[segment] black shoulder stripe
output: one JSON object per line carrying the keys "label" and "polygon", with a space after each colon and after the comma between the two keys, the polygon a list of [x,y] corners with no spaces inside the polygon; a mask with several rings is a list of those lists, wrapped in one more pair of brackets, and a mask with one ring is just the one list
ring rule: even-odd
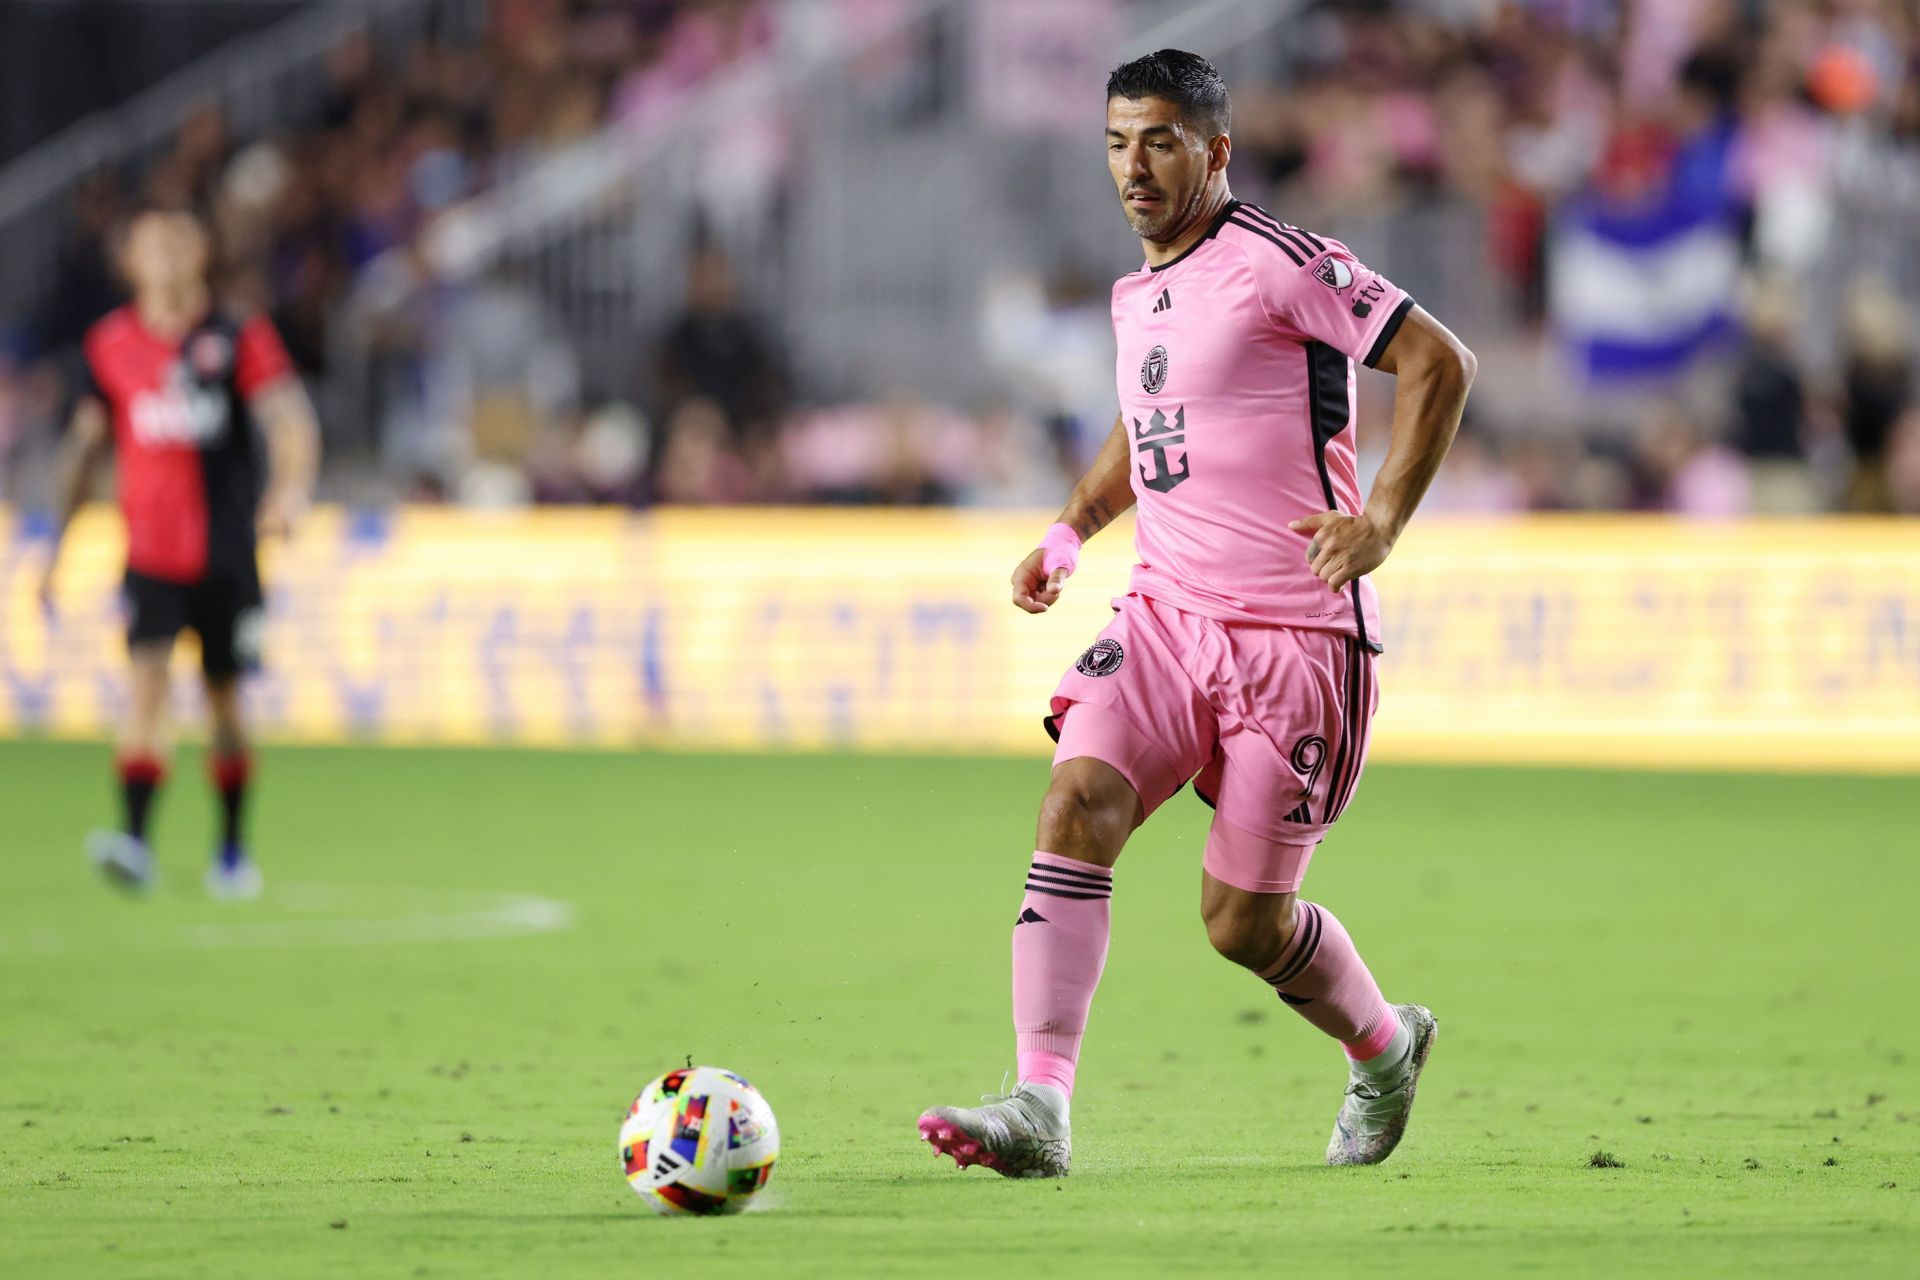
{"label": "black shoulder stripe", "polygon": [[1290,236],[1296,242],[1306,247],[1310,246],[1311,252],[1315,254],[1326,251],[1325,242],[1304,229],[1284,222],[1258,206],[1249,204],[1241,205],[1242,209],[1255,214],[1272,225],[1274,229]]}
{"label": "black shoulder stripe", "polygon": [[1252,204],[1242,204],[1241,209],[1245,212],[1256,216],[1263,222],[1269,225],[1275,230],[1285,229],[1287,224],[1259,206]]}
{"label": "black shoulder stripe", "polygon": [[1307,259],[1294,246],[1256,223],[1234,215],[1229,221],[1240,228],[1248,230],[1282,249],[1297,266],[1304,267]]}
{"label": "black shoulder stripe", "polygon": [[1296,248],[1307,258],[1315,256],[1316,251],[1310,247],[1305,236],[1297,230],[1275,220],[1268,214],[1267,221],[1273,224],[1267,229],[1278,235]]}
{"label": "black shoulder stripe", "polygon": [[1319,250],[1309,246],[1305,237],[1296,231],[1292,230],[1282,230],[1281,235],[1299,246],[1309,259],[1317,254]]}

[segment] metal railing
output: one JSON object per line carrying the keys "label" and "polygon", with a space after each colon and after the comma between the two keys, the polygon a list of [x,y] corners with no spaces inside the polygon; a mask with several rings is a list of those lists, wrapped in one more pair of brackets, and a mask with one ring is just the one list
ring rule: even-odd
{"label": "metal railing", "polygon": [[[506,288],[528,299],[567,340],[587,398],[650,401],[650,352],[683,303],[691,232],[696,225],[730,257],[750,308],[773,325],[802,392],[817,398],[879,395],[899,388],[962,406],[996,394],[998,373],[983,357],[981,317],[994,276],[1010,272],[1043,278],[1070,266],[1098,284],[1138,264],[1096,149],[1082,132],[983,125],[982,6],[957,0],[908,0],[880,24],[837,30],[826,0],[784,3],[777,57],[717,76],[641,129],[619,119],[438,219],[417,252],[396,250],[366,270],[332,326],[329,384],[319,390],[335,445],[371,451],[427,352],[396,347],[391,335],[465,290]],[[428,34],[479,30],[486,0],[358,0],[320,7],[232,45],[110,115],[80,124],[0,174],[0,229],[14,248],[0,288],[0,312],[50,283],[73,183],[104,164],[128,165],[159,150],[200,101],[216,100],[241,140],[308,119],[325,87],[324,55],[351,31],[366,31],[385,49]],[[1136,0],[1115,12],[1095,55],[1083,44],[1069,97],[1084,95],[1097,131],[1098,75],[1125,56],[1173,44],[1212,56],[1233,83],[1270,83],[1286,74],[1303,4],[1293,0]],[[1489,292],[1475,210],[1423,207],[1369,214],[1364,229],[1343,218],[1346,236],[1433,306],[1471,295],[1475,315],[1500,312]],[[874,64],[903,67],[893,82]]]}
{"label": "metal railing", "polygon": [[[901,5],[887,22],[825,38],[809,23],[833,7],[796,0],[785,6],[781,55],[768,66],[719,76],[641,134],[618,121],[452,213],[435,227],[418,256],[395,253],[372,271],[335,332],[339,403],[356,436],[377,437],[392,373],[379,319],[406,310],[408,297],[488,281],[530,293],[572,340],[588,397],[647,400],[650,371],[645,355],[680,307],[694,226],[728,254],[750,307],[776,327],[802,391],[819,397],[878,394],[897,387],[964,405],[989,390],[994,372],[982,367],[979,316],[988,277],[1002,268],[1045,274],[1066,262],[1109,277],[1132,267],[1136,251],[1127,236],[1089,234],[1118,222],[1108,181],[1086,136],[983,128],[969,95],[978,81],[972,41],[982,6],[944,0]],[[1272,43],[1260,40],[1303,6],[1274,0],[1139,1],[1122,9],[1099,56],[1099,74],[1125,54],[1180,43],[1216,55],[1229,75],[1271,77]],[[777,189],[738,190],[738,135],[770,112],[778,121]],[[903,50],[914,62],[911,86],[874,84],[872,61]]]}
{"label": "metal railing", "polygon": [[0,317],[26,315],[54,288],[61,252],[71,234],[71,201],[76,187],[90,175],[106,170],[135,170],[161,152],[193,112],[208,104],[218,108],[235,140],[246,141],[313,116],[327,88],[325,56],[347,36],[365,32],[379,49],[394,50],[433,31],[462,37],[477,33],[486,13],[485,0],[331,0],[235,40],[170,75],[124,103],[74,123],[0,169],[0,243],[6,246],[0,265]]}

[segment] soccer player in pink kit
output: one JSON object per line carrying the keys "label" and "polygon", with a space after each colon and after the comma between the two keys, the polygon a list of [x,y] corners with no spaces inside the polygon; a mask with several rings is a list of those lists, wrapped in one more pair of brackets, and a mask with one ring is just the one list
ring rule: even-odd
{"label": "soccer player in pink kit", "polygon": [[[1128,220],[1141,239],[1147,264],[1116,283],[1112,297],[1121,415],[1059,519],[1012,575],[1014,604],[1038,614],[1056,602],[1082,542],[1137,501],[1137,565],[1113,620],[1060,682],[1047,723],[1059,742],[1012,943],[1018,1087],[1010,1096],[923,1113],[919,1132],[940,1152],[1014,1176],[1064,1176],[1070,1167],[1069,1107],[1079,1046],[1107,951],[1114,868],[1128,835],[1189,780],[1215,811],[1203,859],[1201,909],[1212,945],[1344,1047],[1350,1076],[1326,1156],[1329,1165],[1382,1162],[1400,1141],[1438,1025],[1425,1007],[1388,1002],[1336,916],[1297,897],[1311,854],[1351,799],[1365,760],[1381,628],[1369,573],[1385,560],[1450,447],[1476,366],[1473,356],[1450,332],[1336,241],[1296,228],[1229,194],[1228,94],[1215,68],[1193,53],[1164,50],[1119,67],[1108,80],[1108,162]],[[1353,360],[1398,376],[1390,450],[1364,504],[1357,479],[1353,427]]]}

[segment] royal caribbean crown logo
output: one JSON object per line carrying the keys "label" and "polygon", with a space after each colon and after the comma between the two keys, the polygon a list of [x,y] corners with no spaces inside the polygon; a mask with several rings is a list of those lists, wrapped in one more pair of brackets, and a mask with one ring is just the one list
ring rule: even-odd
{"label": "royal caribbean crown logo", "polygon": [[[1132,419],[1134,446],[1137,456],[1151,455],[1151,470],[1143,461],[1139,469],[1143,483],[1155,492],[1167,493],[1188,478],[1190,471],[1184,446],[1185,436],[1184,406],[1179,406],[1171,423],[1162,411],[1156,409],[1143,427],[1139,419]],[[1179,458],[1177,468],[1169,461],[1168,450],[1179,446]]]}

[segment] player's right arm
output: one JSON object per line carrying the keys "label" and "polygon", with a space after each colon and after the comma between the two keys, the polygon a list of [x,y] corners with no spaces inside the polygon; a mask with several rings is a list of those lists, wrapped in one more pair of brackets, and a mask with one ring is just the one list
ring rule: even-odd
{"label": "player's right arm", "polygon": [[259,533],[287,537],[310,504],[319,467],[321,439],[317,415],[276,329],[266,317],[257,315],[246,322],[239,335],[235,383],[262,431],[267,443],[268,479],[255,517]]}
{"label": "player's right arm", "polygon": [[57,564],[64,535],[72,519],[90,494],[95,476],[110,451],[110,424],[106,407],[95,395],[82,395],[77,401],[55,461],[55,506],[52,536],[37,595],[44,611],[52,612]]}
{"label": "player's right arm", "polygon": [[1043,613],[1059,599],[1065,578],[1072,573],[1078,546],[1133,505],[1136,499],[1131,486],[1129,446],[1123,419],[1117,416],[1113,430],[1085,475],[1081,479],[1046,540],[1022,561],[1011,576],[1013,604],[1030,613]]}
{"label": "player's right arm", "polygon": [[256,518],[260,533],[287,537],[310,505],[320,459],[320,432],[314,407],[299,379],[289,373],[250,398],[249,407],[261,426],[268,445],[268,479]]}

